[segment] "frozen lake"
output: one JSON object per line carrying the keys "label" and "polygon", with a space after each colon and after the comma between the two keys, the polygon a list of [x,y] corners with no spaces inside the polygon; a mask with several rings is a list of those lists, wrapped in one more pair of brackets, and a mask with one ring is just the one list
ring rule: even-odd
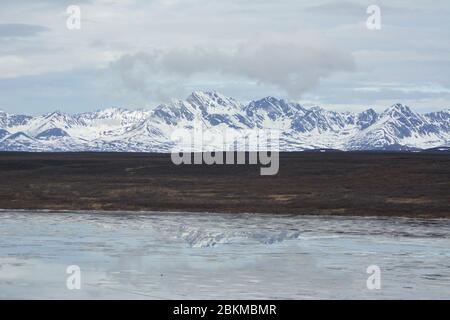
{"label": "frozen lake", "polygon": [[[69,212],[63,213],[41,212],[21,212],[0,211],[0,299],[23,298],[101,299],[313,299],[341,298],[384,299],[450,299],[450,220],[429,220],[394,218],[345,218],[239,214],[133,213]],[[69,265],[78,265],[81,271],[81,290],[69,290],[65,284],[69,275],[65,271]],[[381,289],[370,291],[365,283],[370,274],[366,273],[367,266],[377,265],[381,271]]]}

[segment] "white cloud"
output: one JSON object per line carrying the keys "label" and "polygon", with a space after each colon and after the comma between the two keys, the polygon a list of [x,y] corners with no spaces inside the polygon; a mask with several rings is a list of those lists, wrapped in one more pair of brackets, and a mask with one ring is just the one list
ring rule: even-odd
{"label": "white cloud", "polygon": [[[314,2],[291,0],[276,1],[268,0],[155,0],[149,1],[123,0],[46,0],[40,1],[25,0],[13,2],[4,1],[0,3],[0,34],[0,80],[33,76],[47,79],[52,73],[67,72],[67,83],[79,81],[80,77],[70,77],[71,73],[88,72],[92,83],[101,82],[105,86],[93,87],[92,91],[105,90],[98,95],[120,93],[120,101],[136,100],[136,95],[161,99],[184,97],[187,89],[215,89],[242,100],[249,100],[269,94],[285,97],[314,96],[320,102],[343,105],[348,101],[355,104],[368,105],[380,102],[369,90],[356,92],[355,88],[368,88],[373,83],[388,83],[399,89],[405,81],[415,87],[433,86],[450,87],[449,72],[450,3],[446,0],[436,0],[429,4],[402,0],[378,1],[382,11],[382,31],[370,31],[365,28],[366,8],[372,1],[358,1],[318,0]],[[82,11],[82,30],[69,32],[66,28],[66,7],[70,4],[80,4]],[[439,108],[445,98],[420,91],[415,92],[414,101],[422,94],[422,105]],[[21,95],[9,96],[8,90],[2,90],[9,104],[20,105]],[[411,95],[402,95],[400,90],[390,90],[385,96],[408,100]],[[111,64],[116,73],[100,72]],[[119,75],[121,83],[117,83],[108,78]],[[54,82],[53,90],[64,90]],[[41,108],[49,108],[44,102]],[[61,104],[65,101],[50,102]]]}
{"label": "white cloud", "polygon": [[[168,50],[156,50],[124,56],[117,61],[111,64],[111,69],[119,74],[123,84],[131,90],[136,90],[145,96],[160,95],[161,89],[154,80],[171,78],[179,83],[186,83],[193,76],[204,74],[216,77],[220,75],[224,81],[231,78],[235,78],[251,80],[264,85],[272,85],[283,91],[288,93],[291,98],[299,98],[303,93],[319,84],[320,80],[336,72],[353,70],[354,66],[352,55],[342,51],[330,44],[322,40],[318,34],[298,33],[289,36],[272,34],[257,38],[242,44],[233,50],[224,50],[203,47],[185,48],[176,48]],[[165,82],[158,85],[164,87]]]}

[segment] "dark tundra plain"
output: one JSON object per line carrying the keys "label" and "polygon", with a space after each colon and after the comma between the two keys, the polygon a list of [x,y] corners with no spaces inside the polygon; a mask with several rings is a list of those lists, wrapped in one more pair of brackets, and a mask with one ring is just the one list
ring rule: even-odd
{"label": "dark tundra plain", "polygon": [[450,154],[414,153],[325,152],[305,152],[301,153],[281,153],[279,172],[274,176],[260,176],[260,165],[174,165],[169,154],[112,153],[0,153],[0,209],[95,210],[130,211],[176,211],[242,213],[278,213],[373,216],[450,217]]}

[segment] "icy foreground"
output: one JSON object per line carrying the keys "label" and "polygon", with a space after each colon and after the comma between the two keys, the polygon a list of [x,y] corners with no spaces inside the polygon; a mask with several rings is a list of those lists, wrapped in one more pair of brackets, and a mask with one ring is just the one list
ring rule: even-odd
{"label": "icy foreground", "polygon": [[187,99],[161,105],[152,110],[130,110],[115,108],[73,115],[56,112],[36,117],[0,112],[0,151],[111,151],[134,152],[170,152],[174,145],[170,134],[176,129],[185,129],[192,130],[192,124],[196,122],[219,133],[226,129],[242,130],[255,129],[264,129],[277,130],[281,133],[280,151],[300,151],[310,149],[371,150],[412,150],[450,146],[450,109],[424,114],[415,113],[407,106],[400,104],[393,105],[380,114],[371,109],[358,113],[329,111],[318,107],[306,108],[297,103],[292,103],[272,97],[268,97],[245,105],[215,92],[194,92]]}
{"label": "icy foreground", "polygon": [[[65,213],[35,212],[5,212],[0,213],[0,299],[106,299],[307,299],[312,298],[341,299],[450,299],[450,271],[450,220],[441,220],[316,217],[244,214],[237,215],[170,213],[135,213],[69,212]],[[77,265],[81,272],[81,290],[70,290],[66,287],[67,269],[69,265]],[[367,286],[367,267],[377,265],[381,271],[381,289],[369,290]]]}

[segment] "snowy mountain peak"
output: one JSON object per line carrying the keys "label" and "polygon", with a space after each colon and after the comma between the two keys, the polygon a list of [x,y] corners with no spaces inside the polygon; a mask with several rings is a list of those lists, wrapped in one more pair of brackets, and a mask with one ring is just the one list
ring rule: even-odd
{"label": "snowy mountain peak", "polygon": [[235,102],[235,100],[220,93],[215,91],[195,91],[191,93],[187,99],[188,101],[192,99],[196,99],[206,101],[210,100],[219,102],[220,103],[224,104],[227,102]]}
{"label": "snowy mountain peak", "polygon": [[416,114],[407,106],[400,103],[398,103],[393,105],[385,111],[384,110],[383,114],[392,115],[396,115],[411,116]]}
{"label": "snowy mountain peak", "polygon": [[305,114],[306,110],[299,103],[289,103],[284,100],[269,96],[262,99],[250,102],[248,106],[244,107],[247,116],[253,120],[259,128],[268,127],[273,128],[282,127],[294,120],[296,116]]}
{"label": "snowy mountain peak", "polygon": [[34,139],[25,133],[23,132],[16,132],[5,139],[5,140],[9,140],[26,141],[31,141]]}
{"label": "snowy mountain peak", "polygon": [[242,107],[239,102],[238,102],[232,98],[227,97],[219,93],[213,91],[211,92],[195,91],[185,100],[194,107],[206,112],[216,110],[219,112],[224,112],[228,113],[234,111],[240,111]]}
{"label": "snowy mountain peak", "polygon": [[359,127],[360,129],[364,129],[370,126],[376,122],[378,120],[379,116],[377,112],[374,109],[370,108],[362,112],[357,115],[357,123],[356,123]]}
{"label": "snowy mountain peak", "polygon": [[53,139],[63,137],[69,137],[69,134],[65,131],[59,128],[50,128],[52,129],[48,129],[40,133],[35,137],[36,139],[45,140]]}
{"label": "snowy mountain peak", "polygon": [[101,110],[71,115],[58,111],[39,116],[16,115],[0,112],[0,150],[19,151],[118,151],[169,152],[173,143],[170,133],[179,128],[191,130],[195,121],[199,121],[205,126],[218,133],[229,128],[240,130],[256,128],[276,130],[281,133],[280,147],[282,151],[314,149],[369,150],[377,149],[397,150],[425,149],[450,145],[450,109],[424,114],[415,113],[407,106],[399,103],[391,106],[381,113],[368,109],[359,113],[333,111],[317,107],[307,108],[297,103],[269,96],[244,105],[234,99],[213,91],[195,91],[185,100],[176,100],[166,104],[162,104],[151,110],[129,110],[121,108],[111,107]]}
{"label": "snowy mountain peak", "polygon": [[377,112],[372,108],[368,108],[370,109],[367,109],[361,112],[360,114],[363,114],[373,116],[377,115]]}
{"label": "snowy mountain peak", "polygon": [[5,112],[1,111],[0,114],[0,127],[2,128],[6,128],[13,127],[19,125],[25,124],[33,117],[24,115],[16,114],[9,114]]}
{"label": "snowy mountain peak", "polygon": [[49,113],[44,114],[43,117],[46,118],[59,117],[63,117],[65,116],[61,111],[57,110]]}

